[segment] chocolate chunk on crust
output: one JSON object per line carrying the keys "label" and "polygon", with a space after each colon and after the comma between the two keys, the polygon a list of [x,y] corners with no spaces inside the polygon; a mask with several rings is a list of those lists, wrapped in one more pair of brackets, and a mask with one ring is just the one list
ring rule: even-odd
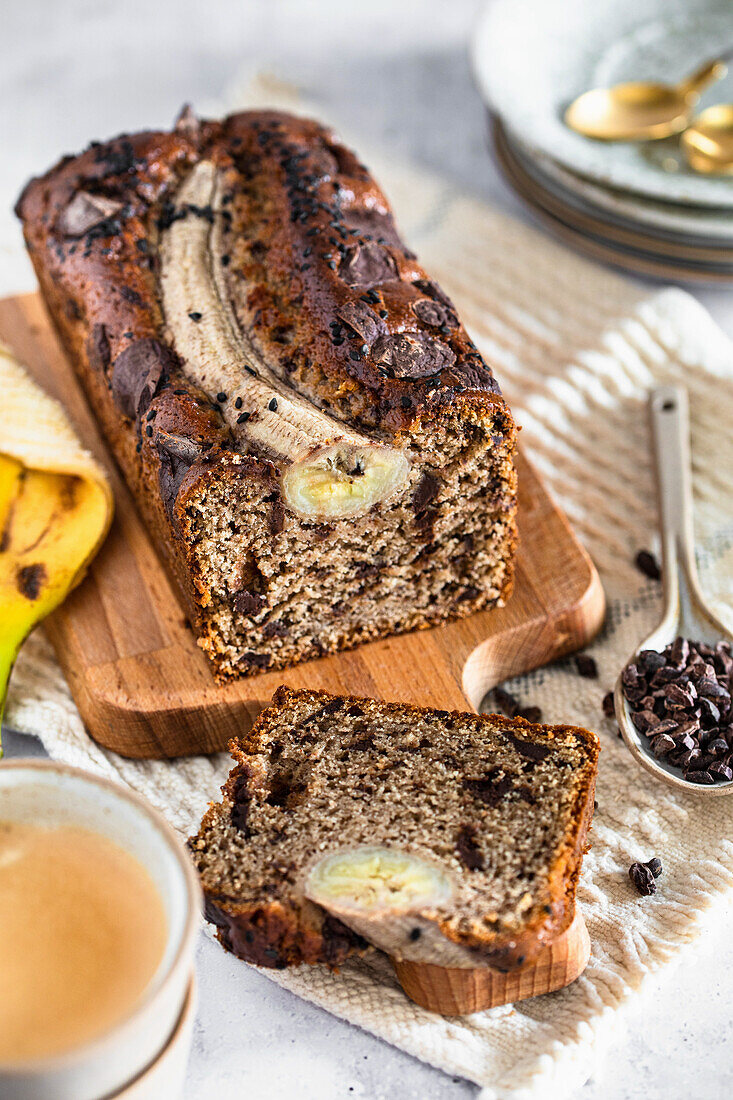
{"label": "chocolate chunk on crust", "polygon": [[114,399],[122,414],[133,420],[146,411],[160,383],[166,379],[171,369],[176,363],[176,357],[170,348],[156,340],[147,338],[135,341],[118,356],[113,364],[111,386]]}
{"label": "chocolate chunk on crust", "polygon": [[351,286],[368,288],[399,278],[397,267],[394,257],[385,247],[374,241],[350,247],[339,265],[339,275]]}
{"label": "chocolate chunk on crust", "polygon": [[420,299],[412,304],[412,310],[416,317],[425,324],[438,328],[445,325],[454,326],[457,322],[455,316],[448,307],[439,302],[427,298]]}
{"label": "chocolate chunk on crust", "polygon": [[380,337],[373,346],[372,352],[376,362],[390,369],[395,378],[406,379],[417,379],[427,377],[453,365],[456,357],[452,350],[444,343],[424,333],[399,333],[401,334]]}
{"label": "chocolate chunk on crust", "polygon": [[370,345],[376,340],[381,331],[378,319],[373,311],[366,303],[358,301],[346,303],[338,310],[336,316],[353,330],[360,338]]}
{"label": "chocolate chunk on crust", "polygon": [[123,209],[123,203],[103,196],[79,191],[62,211],[57,220],[56,227],[58,232],[67,238],[79,238],[113,217]]}

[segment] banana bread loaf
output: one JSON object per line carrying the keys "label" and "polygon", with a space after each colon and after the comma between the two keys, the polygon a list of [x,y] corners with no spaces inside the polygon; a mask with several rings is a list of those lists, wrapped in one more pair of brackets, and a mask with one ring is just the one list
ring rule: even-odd
{"label": "banana bread loaf", "polygon": [[387,200],[357,158],[318,123],[273,112],[244,113],[205,123],[184,112],[172,132],[146,132],[92,145],[29,183],[16,205],[44,298],[83,386],[177,587],[196,633],[221,678],[279,667],[388,634],[421,627],[506,601],[512,585],[516,502],[515,425],[493,377],[448,301],[397,235]]}
{"label": "banana bread loaf", "polygon": [[593,733],[576,727],[531,725],[523,719],[461,714],[281,688],[246,737],[229,744],[236,764],[223,790],[223,801],[211,805],[189,845],[203,884],[207,918],[217,926],[220,943],[250,963],[278,968],[303,962],[335,966],[370,942],[397,957],[454,967],[492,966],[507,969],[531,961],[540,949],[568,927],[574,917],[575,889],[593,813],[598,741]]}

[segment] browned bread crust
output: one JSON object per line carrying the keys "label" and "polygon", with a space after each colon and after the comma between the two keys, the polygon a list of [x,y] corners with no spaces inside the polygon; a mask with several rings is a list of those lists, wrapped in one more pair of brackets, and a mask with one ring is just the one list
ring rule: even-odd
{"label": "browned bread crust", "polygon": [[[65,159],[25,188],[16,208],[49,311],[182,598],[200,640],[223,676],[253,672],[337,649],[370,637],[433,622],[505,600],[512,589],[516,488],[512,460],[516,430],[493,377],[446,298],[399,239],[386,198],[355,156],[318,123],[273,112],[244,112],[216,122],[200,122],[185,115],[173,131],[125,135]],[[276,459],[239,438],[223,414],[226,400],[195,385],[170,340],[160,302],[160,236],[180,214],[174,199],[182,182],[203,159],[212,162],[228,185],[220,218],[229,291],[240,322],[285,383],[319,409],[382,442],[416,453],[412,507],[428,548],[437,472],[457,445],[450,436],[457,422],[495,442],[498,466],[486,474],[486,490],[503,524],[494,586],[469,575],[471,550],[467,551],[466,580],[442,601],[428,602],[409,620],[351,626],[324,639],[301,640],[297,649],[272,638],[284,629],[247,571],[237,583],[213,576],[199,554],[201,501],[218,486],[254,495],[273,538],[296,520],[282,511]],[[223,642],[218,609],[225,604],[239,634]],[[188,216],[214,221],[211,208],[188,210]]]}
{"label": "browned bread crust", "polygon": [[[443,936],[467,949],[476,966],[488,965],[505,970],[531,962],[541,949],[569,927],[575,913],[575,892],[592,820],[599,743],[595,734],[580,727],[532,725],[521,718],[470,715],[280,687],[247,736],[229,744],[236,764],[222,790],[223,801],[211,804],[189,845],[201,876],[207,919],[217,926],[217,936],[226,949],[257,965],[281,968],[302,963],[320,963],[333,967],[367,947],[358,935],[302,895],[300,853],[288,864],[281,864],[282,852],[268,847],[272,840],[267,807],[275,800],[285,816],[276,822],[275,830],[303,814],[301,776],[288,775],[289,791],[283,788],[283,731],[289,729],[297,755],[318,760],[350,723],[356,727],[344,735],[353,775],[336,782],[359,786],[365,778],[398,769],[409,815],[422,820],[432,843],[440,845],[442,827],[433,820],[437,803],[425,792],[415,770],[428,766],[456,770],[463,791],[460,813],[477,819],[457,845],[460,873],[470,879],[479,866],[481,846],[492,843],[491,828],[495,813],[515,812],[530,822],[530,806],[548,779],[535,789],[534,769],[553,752],[564,761],[559,770],[571,798],[564,810],[563,832],[542,881],[533,885],[532,906],[513,924],[500,912],[491,921],[449,912],[438,923]],[[382,843],[382,830],[393,808],[385,795],[371,794],[364,799],[363,819],[353,826],[364,833],[359,843]],[[315,838],[314,823],[302,818],[304,847],[318,843],[326,851],[351,843],[338,824],[317,823],[323,831]],[[381,748],[365,747],[393,720],[402,729],[435,730],[417,746],[399,744],[399,729],[380,742]],[[508,875],[523,874],[522,858],[510,852],[505,855]],[[228,879],[241,868],[246,882],[240,897]],[[250,883],[263,864],[266,881],[252,892]],[[488,798],[483,773],[494,777],[501,772]],[[461,762],[442,748],[464,745]],[[358,796],[349,813],[363,813]],[[450,778],[440,779],[439,788],[447,791]],[[475,749],[485,736],[484,751],[477,756]],[[572,776],[566,761],[575,759]],[[242,866],[251,855],[253,868]]]}

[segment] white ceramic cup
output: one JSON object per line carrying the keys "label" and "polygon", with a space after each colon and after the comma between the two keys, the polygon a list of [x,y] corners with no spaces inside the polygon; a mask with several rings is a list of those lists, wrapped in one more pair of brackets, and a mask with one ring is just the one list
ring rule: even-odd
{"label": "white ceramic cup", "polygon": [[160,894],[167,920],[167,938],[163,958],[140,998],[127,1017],[108,1032],[94,1040],[53,1058],[13,1065],[0,1062],[0,1097],[4,1100],[98,1100],[118,1091],[151,1064],[166,1046],[182,1014],[191,983],[194,950],[201,907],[200,887],[191,861],[173,830],[144,799],[119,785],[74,768],[36,759],[0,762],[0,819],[46,825],[82,826],[109,838],[137,859],[150,874]]}

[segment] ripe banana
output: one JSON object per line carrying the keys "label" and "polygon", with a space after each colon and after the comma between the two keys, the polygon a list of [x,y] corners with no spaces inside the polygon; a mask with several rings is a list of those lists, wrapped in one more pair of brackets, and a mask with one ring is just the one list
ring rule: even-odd
{"label": "ripe banana", "polygon": [[173,219],[160,236],[160,286],[168,335],[184,362],[184,370],[194,383],[210,394],[225,394],[221,410],[236,438],[248,446],[256,446],[286,467],[282,480],[283,501],[294,512],[308,518],[338,519],[365,514],[378,502],[388,499],[406,483],[410,465],[404,451],[378,444],[329,417],[287,387],[262,358],[236,318],[229,299],[221,257],[225,250],[222,240],[222,188],[219,173],[213,163],[205,160],[196,165],[178,191]]}
{"label": "ripe banana", "polygon": [[371,943],[394,957],[453,967],[476,967],[476,959],[467,949],[443,936],[438,922],[449,915],[447,909],[456,892],[452,875],[438,864],[397,849],[372,846],[340,849],[322,858],[310,867],[305,880],[304,894]]}
{"label": "ripe banana", "polygon": [[37,623],[58,606],[83,575],[85,568],[106,534],[113,511],[112,494],[103,471],[81,447],[61,407],[37,387],[7,351],[0,346],[0,384],[4,405],[0,437],[0,718],[3,710],[10,672],[22,642]]}

